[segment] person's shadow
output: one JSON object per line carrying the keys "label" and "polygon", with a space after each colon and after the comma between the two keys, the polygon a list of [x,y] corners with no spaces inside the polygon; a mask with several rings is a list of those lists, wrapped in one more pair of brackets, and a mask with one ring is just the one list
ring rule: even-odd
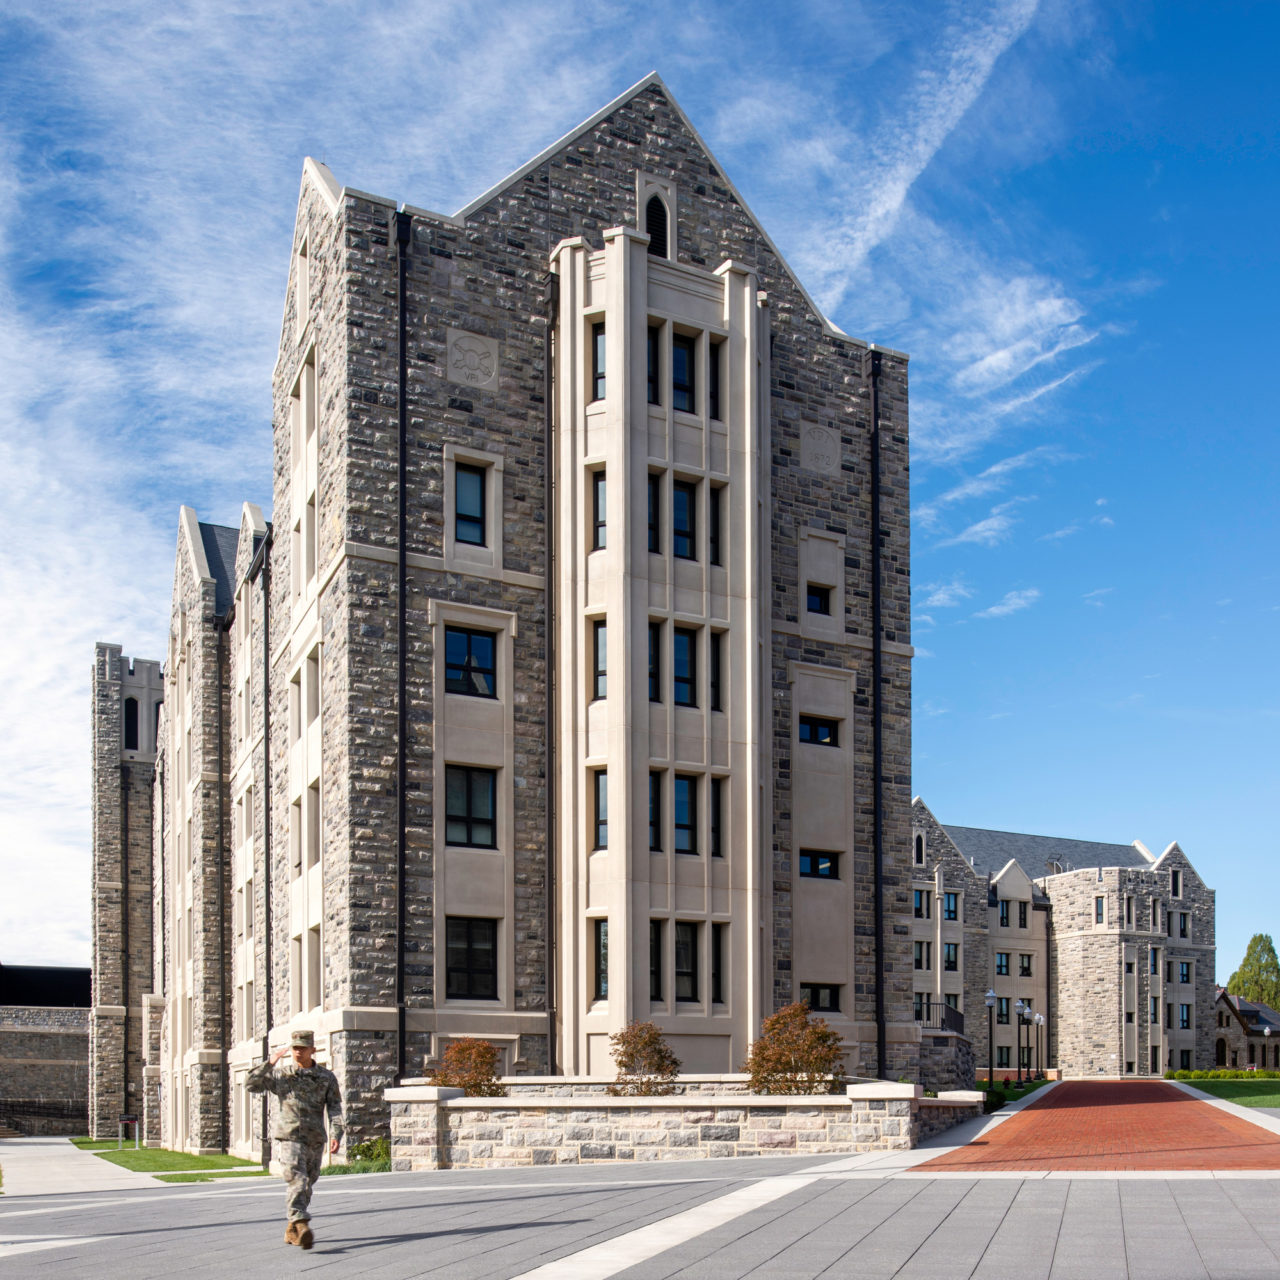
{"label": "person's shadow", "polygon": [[312,1252],[330,1254],[342,1254],[372,1245],[384,1245],[436,1240],[446,1237],[476,1235],[481,1236],[506,1231],[582,1225],[586,1219],[566,1220],[554,1220],[541,1219],[527,1222],[509,1222],[480,1226],[466,1227],[392,1235],[378,1234],[367,1237],[331,1238],[322,1242],[318,1241]]}

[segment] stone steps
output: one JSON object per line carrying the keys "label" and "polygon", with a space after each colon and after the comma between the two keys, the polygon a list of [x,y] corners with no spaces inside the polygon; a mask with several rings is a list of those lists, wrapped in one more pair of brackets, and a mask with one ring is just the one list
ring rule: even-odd
{"label": "stone steps", "polygon": [[25,1136],[21,1132],[8,1126],[0,1125],[0,1139],[7,1138],[16,1138]]}

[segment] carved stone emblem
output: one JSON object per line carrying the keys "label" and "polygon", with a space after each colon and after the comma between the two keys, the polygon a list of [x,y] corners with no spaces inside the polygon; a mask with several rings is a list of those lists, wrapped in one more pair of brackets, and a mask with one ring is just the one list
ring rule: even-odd
{"label": "carved stone emblem", "polygon": [[835,475],[839,470],[841,458],[840,440],[837,434],[828,428],[817,425],[807,425],[802,428],[801,445],[801,464],[803,468],[828,475]]}
{"label": "carved stone emblem", "polygon": [[498,382],[499,360],[499,344],[497,340],[448,328],[446,339],[446,376],[449,381],[480,389],[495,388]]}

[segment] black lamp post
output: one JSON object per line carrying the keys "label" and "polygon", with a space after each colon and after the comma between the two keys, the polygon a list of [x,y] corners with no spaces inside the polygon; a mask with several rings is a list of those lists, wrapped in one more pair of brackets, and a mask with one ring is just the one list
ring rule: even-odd
{"label": "black lamp post", "polygon": [[1020,1089],[1023,1082],[1022,1077],[1022,1036],[1026,1007],[1020,998],[1015,1004],[1014,1010],[1017,1024],[1017,1084]]}
{"label": "black lamp post", "polygon": [[1044,1072],[1042,1057],[1042,1044],[1041,1037],[1045,1019],[1043,1013],[1035,1013],[1036,1033],[1036,1070],[1037,1078],[1043,1078]]}
{"label": "black lamp post", "polygon": [[988,1070],[987,1089],[989,1093],[993,1086],[993,1027],[992,1020],[993,1010],[996,1003],[996,996],[993,989],[989,989],[985,996],[985,1001],[988,1017]]}

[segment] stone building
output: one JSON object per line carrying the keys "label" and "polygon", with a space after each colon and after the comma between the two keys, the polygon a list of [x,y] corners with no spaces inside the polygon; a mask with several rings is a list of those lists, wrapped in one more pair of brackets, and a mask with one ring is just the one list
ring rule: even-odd
{"label": "stone building", "polygon": [[[980,1064],[985,1061],[983,1014],[987,989],[996,992],[993,1033],[995,1074],[1017,1066],[1017,1000],[1043,1016],[1042,1063],[1067,1075],[1161,1075],[1165,1070],[1211,1066],[1215,949],[1215,899],[1176,842],[1157,858],[1139,842],[1121,845],[941,825],[919,797],[913,803],[914,892],[933,897],[932,911],[946,913],[953,893],[960,921],[912,920],[916,942],[932,927],[940,941],[953,936],[960,945],[955,970],[920,974],[921,986],[970,1014],[968,1026]],[[1038,1069],[1041,1064],[1034,1042],[1022,1064]]]}
{"label": "stone building", "polygon": [[906,357],[841,334],[821,315],[657,77],[649,77],[452,217],[340,186],[322,164],[304,164],[274,387],[273,523],[247,504],[237,531],[182,516],[161,733],[153,899],[159,916],[149,1029],[164,1145],[257,1151],[265,1115],[242,1092],[246,1068],[296,1026],[310,1026],[343,1087],[357,1135],[386,1129],[385,1086],[435,1061],[453,1038],[478,1033],[499,1046],[507,1073],[611,1074],[607,1036],[637,1017],[658,1022],[689,1072],[736,1070],[765,1015],[806,997],[847,1040],[851,1070],[896,1078],[921,1066],[910,949],[910,631]]}
{"label": "stone building", "polygon": [[1259,1070],[1280,1070],[1280,1014],[1264,1003],[1231,994],[1223,988],[1215,988],[1214,1048],[1212,1064],[1200,1063],[1196,1065]]}

